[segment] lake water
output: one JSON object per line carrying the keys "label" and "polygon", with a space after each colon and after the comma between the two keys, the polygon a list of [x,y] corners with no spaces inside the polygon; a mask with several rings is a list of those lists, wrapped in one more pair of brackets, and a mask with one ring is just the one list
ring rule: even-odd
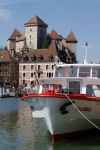
{"label": "lake water", "polygon": [[16,99],[10,98],[12,99],[8,99],[4,98],[6,99],[0,99],[0,150],[100,150],[100,134],[99,132],[91,135],[87,135],[83,137],[80,138],[66,139],[59,141],[58,141],[53,145],[46,127],[43,120],[39,119],[33,119],[31,113],[30,109],[27,103],[25,103],[16,98]]}

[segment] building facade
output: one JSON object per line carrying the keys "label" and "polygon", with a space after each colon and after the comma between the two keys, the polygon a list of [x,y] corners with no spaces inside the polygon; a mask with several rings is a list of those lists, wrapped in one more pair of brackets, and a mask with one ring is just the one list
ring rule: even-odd
{"label": "building facade", "polygon": [[1,50],[3,51],[0,51],[0,82],[7,82],[11,84],[12,85],[18,85],[19,79],[19,64],[12,56],[9,52],[10,51],[5,50]]}
{"label": "building facade", "polygon": [[23,58],[19,64],[19,84],[31,84],[36,81],[42,78],[49,78],[53,77],[54,67],[55,60],[55,56],[59,55],[58,54],[57,51],[58,51],[55,41],[52,41],[48,49],[42,49],[32,50],[24,55]]}
{"label": "building facade", "polygon": [[[24,24],[25,26],[25,28],[24,33],[22,33],[17,29],[14,30],[11,35],[8,39],[7,44],[8,50],[14,57],[14,52],[17,53],[21,53],[22,57],[22,58],[19,62],[19,84],[26,84],[30,83],[30,84],[34,83],[32,82],[41,78],[49,78],[53,76],[53,67],[55,62],[55,58],[56,56],[59,57],[60,61],[62,61],[65,63],[76,63],[77,44],[77,40],[73,32],[70,32],[66,38],[63,37],[53,30],[49,35],[50,40],[48,48],[44,48],[44,44],[47,39],[47,29],[48,25],[40,18],[37,16],[35,16]],[[28,49],[29,50],[25,53],[22,53],[22,49],[25,48],[25,42]]]}

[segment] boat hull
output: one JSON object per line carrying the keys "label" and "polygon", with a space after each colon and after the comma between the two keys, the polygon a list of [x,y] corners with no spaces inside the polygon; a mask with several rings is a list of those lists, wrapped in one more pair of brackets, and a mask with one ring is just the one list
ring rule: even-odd
{"label": "boat hull", "polygon": [[36,97],[31,97],[27,99],[28,102],[31,108],[33,117],[38,118],[44,118],[47,125],[48,129],[51,134],[52,135],[56,135],[68,133],[73,133],[87,130],[99,127],[100,125],[100,101],[94,101],[82,99],[69,99],[66,97],[52,97],[34,96]]}

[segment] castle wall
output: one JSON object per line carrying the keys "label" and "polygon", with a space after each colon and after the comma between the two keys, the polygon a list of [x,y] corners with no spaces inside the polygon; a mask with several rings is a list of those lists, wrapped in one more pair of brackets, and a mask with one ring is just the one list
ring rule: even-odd
{"label": "castle wall", "polygon": [[29,47],[29,49],[33,48],[31,49],[37,49],[37,26],[31,26],[29,27],[25,27],[25,34],[27,46]]}
{"label": "castle wall", "polygon": [[77,55],[77,43],[67,43],[67,47],[73,52],[74,52],[75,55]]}
{"label": "castle wall", "polygon": [[20,52],[22,47],[23,47],[24,43],[24,41],[18,41],[20,42],[16,42],[16,52]]}
{"label": "castle wall", "polygon": [[16,49],[16,41],[14,40],[8,40],[7,42],[7,46],[8,50],[12,49]]}

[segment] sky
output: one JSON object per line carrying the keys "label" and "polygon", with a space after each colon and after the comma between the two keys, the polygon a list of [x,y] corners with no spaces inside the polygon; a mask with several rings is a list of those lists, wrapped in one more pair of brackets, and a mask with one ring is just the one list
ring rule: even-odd
{"label": "sky", "polygon": [[53,30],[54,30],[59,34],[66,38],[69,33],[69,32],[73,31],[78,41],[77,46],[77,59],[79,62],[83,62],[84,60],[86,48],[84,46],[86,42],[88,42],[87,55],[87,61],[90,62],[99,62],[100,60],[100,0],[0,0],[0,46],[5,47],[7,44],[7,40],[15,28],[19,29],[20,32],[24,32],[24,23],[31,19],[34,16],[38,15],[44,22],[48,24],[47,32],[49,33]]}

